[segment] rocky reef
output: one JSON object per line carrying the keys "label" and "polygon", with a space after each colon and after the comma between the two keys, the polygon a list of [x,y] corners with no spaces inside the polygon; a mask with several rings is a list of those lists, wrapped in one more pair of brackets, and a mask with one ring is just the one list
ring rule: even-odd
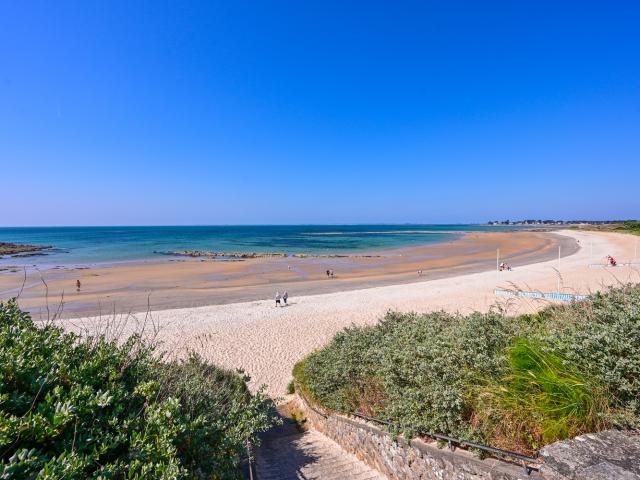
{"label": "rocky reef", "polygon": [[180,251],[154,251],[154,253],[163,255],[176,256],[201,257],[214,258],[239,259],[274,258],[283,258],[287,257],[296,258],[381,258],[383,255],[364,255],[336,254],[328,255],[294,254],[289,254],[281,252],[219,252],[191,250],[184,250]]}
{"label": "rocky reef", "polygon": [[27,245],[4,242],[0,242],[0,255],[9,255],[19,257],[46,255],[43,251],[52,249],[52,246],[45,246]]}
{"label": "rocky reef", "polygon": [[267,253],[245,252],[217,252],[207,251],[185,250],[183,251],[153,251],[157,254],[175,256],[201,257],[216,258],[250,259],[257,258],[269,258],[286,257],[287,255],[283,253]]}

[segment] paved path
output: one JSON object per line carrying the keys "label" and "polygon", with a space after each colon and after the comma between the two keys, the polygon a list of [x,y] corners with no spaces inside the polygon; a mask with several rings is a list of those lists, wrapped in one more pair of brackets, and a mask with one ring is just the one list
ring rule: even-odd
{"label": "paved path", "polygon": [[342,450],[339,445],[323,435],[312,430],[301,433],[293,422],[285,418],[283,426],[272,430],[263,440],[263,444],[256,453],[256,474],[258,480],[386,480],[385,476],[364,464],[353,455]]}

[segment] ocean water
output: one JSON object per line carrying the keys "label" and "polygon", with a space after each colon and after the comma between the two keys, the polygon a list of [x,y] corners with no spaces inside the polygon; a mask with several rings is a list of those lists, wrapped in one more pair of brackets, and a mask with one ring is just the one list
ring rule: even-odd
{"label": "ocean water", "polygon": [[167,258],[155,252],[175,250],[203,250],[221,252],[270,252],[318,254],[350,253],[372,251],[430,243],[445,242],[458,237],[462,232],[500,230],[506,227],[473,225],[302,225],[280,226],[168,226],[84,227],[0,227],[0,242],[8,242],[56,247],[44,256],[0,258],[0,266],[21,265],[55,266],[60,265],[90,265]]}

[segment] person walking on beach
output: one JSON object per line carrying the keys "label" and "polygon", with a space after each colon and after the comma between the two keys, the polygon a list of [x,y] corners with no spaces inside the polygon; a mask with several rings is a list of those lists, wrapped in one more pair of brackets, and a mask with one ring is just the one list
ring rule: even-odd
{"label": "person walking on beach", "polygon": [[331,273],[331,272],[328,268],[326,271],[327,278],[329,278]]}
{"label": "person walking on beach", "polygon": [[80,292],[81,287],[81,283],[79,279],[76,282],[76,288],[77,292]]}
{"label": "person walking on beach", "polygon": [[285,291],[282,298],[285,306],[289,305],[288,304],[287,302],[288,298],[288,293],[289,292]]}
{"label": "person walking on beach", "polygon": [[275,299],[276,307],[282,306],[281,305],[281,296],[278,290],[275,295]]}

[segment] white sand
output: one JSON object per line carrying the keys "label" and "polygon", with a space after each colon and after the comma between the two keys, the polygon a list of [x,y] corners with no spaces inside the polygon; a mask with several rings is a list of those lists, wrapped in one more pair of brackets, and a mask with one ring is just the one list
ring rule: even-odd
{"label": "white sand", "polygon": [[[215,363],[230,368],[243,368],[252,378],[251,387],[268,384],[267,392],[274,396],[282,396],[290,379],[293,365],[308,353],[324,345],[338,331],[349,325],[373,324],[389,310],[425,312],[442,309],[448,311],[465,313],[475,310],[486,311],[498,302],[508,307],[510,314],[542,308],[548,301],[494,296],[494,289],[516,285],[524,290],[557,292],[558,270],[561,276],[561,291],[567,293],[589,293],[620,282],[640,281],[638,269],[628,267],[606,268],[589,268],[590,263],[604,263],[604,255],[611,254],[621,262],[633,260],[636,237],[616,233],[566,231],[558,233],[576,238],[581,246],[578,252],[559,261],[549,261],[520,267],[510,272],[491,271],[435,280],[327,294],[291,297],[289,308],[275,308],[273,299],[252,302],[158,311],[152,313],[153,321],[161,327],[160,337],[169,345],[178,344],[187,345]],[[86,320],[95,324],[96,318]]]}

